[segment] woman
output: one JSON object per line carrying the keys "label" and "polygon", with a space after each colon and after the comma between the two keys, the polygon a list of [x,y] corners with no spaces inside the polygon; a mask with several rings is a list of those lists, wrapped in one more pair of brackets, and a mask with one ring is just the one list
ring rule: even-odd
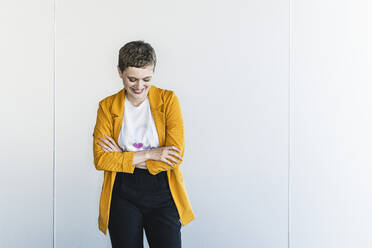
{"label": "woman", "polygon": [[184,153],[184,126],[179,99],[172,90],[162,89],[151,84],[156,62],[155,52],[151,45],[142,41],[133,41],[124,45],[119,51],[118,72],[123,81],[124,88],[116,93],[103,99],[99,103],[93,137],[94,162],[96,169],[105,171],[99,207],[99,215],[98,222],[99,228],[106,236],[108,228],[113,248],[119,247],[134,248],[143,247],[143,230],[145,230],[147,240],[151,248],[181,247],[181,227],[192,221],[195,217],[189,201],[180,167]]}

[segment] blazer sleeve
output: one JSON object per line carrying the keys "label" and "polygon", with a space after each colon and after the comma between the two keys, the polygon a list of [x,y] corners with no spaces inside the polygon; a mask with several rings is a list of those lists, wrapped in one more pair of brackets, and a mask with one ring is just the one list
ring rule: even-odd
{"label": "blazer sleeve", "polygon": [[106,134],[111,137],[113,137],[113,123],[111,114],[108,109],[107,104],[104,100],[100,100],[98,108],[96,122],[94,129],[93,136],[93,144],[94,164],[96,169],[99,170],[113,171],[120,172],[133,173],[135,168],[133,164],[134,151],[120,152],[105,152],[102,148],[97,142],[105,143],[98,138],[102,137],[105,138],[104,135]]}
{"label": "blazer sleeve", "polygon": [[[185,147],[185,141],[184,124],[179,99],[173,91],[172,91],[171,95],[165,108],[166,124],[166,131],[165,146],[175,146],[180,149],[181,152],[179,153],[183,159]],[[170,166],[168,163],[162,161],[152,160],[147,160],[145,161],[148,171],[153,175],[155,175],[162,171],[172,170],[178,168],[182,162],[176,157],[175,157],[179,162],[175,164],[175,167]]]}

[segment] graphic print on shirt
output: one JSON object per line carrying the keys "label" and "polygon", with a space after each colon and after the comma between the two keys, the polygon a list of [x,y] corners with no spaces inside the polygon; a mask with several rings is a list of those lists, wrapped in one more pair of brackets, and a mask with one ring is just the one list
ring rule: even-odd
{"label": "graphic print on shirt", "polygon": [[137,149],[149,150],[150,149],[156,148],[155,146],[151,146],[150,142],[151,141],[145,138],[144,135],[149,127],[148,123],[138,126],[135,130],[134,137],[142,137],[142,140],[144,140],[148,141],[149,145],[145,146],[144,145],[142,142],[138,141],[138,143],[136,142],[132,143],[132,146]]}

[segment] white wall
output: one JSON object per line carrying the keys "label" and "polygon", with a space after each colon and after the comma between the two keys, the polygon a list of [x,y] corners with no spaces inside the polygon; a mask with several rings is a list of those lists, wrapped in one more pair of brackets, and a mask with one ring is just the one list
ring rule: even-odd
{"label": "white wall", "polygon": [[371,156],[372,146],[372,97],[372,59],[372,4],[366,0],[350,1],[294,1],[294,24],[293,29],[294,47],[294,115],[293,160],[290,181],[291,203],[290,208],[291,230],[291,247],[314,248],[372,247],[371,222],[372,196],[372,160]]}
{"label": "white wall", "polygon": [[53,247],[53,183],[54,179],[53,168],[53,100],[54,91],[53,84],[53,70],[54,66],[53,47],[53,17],[52,13],[53,5],[52,1],[36,1],[14,0],[12,1],[0,1],[0,28],[1,32],[0,47],[0,111],[1,115],[0,124],[1,135],[0,152],[0,248],[27,247]]}
{"label": "white wall", "polygon": [[368,95],[371,91],[371,20],[367,17],[372,11],[366,0],[322,1],[291,0],[287,1],[141,1],[42,1],[30,3],[24,0],[1,2],[1,26],[5,32],[1,41],[1,105],[3,137],[0,180],[2,201],[0,219],[0,247],[111,247],[109,237],[102,234],[97,227],[98,205],[104,173],[95,170],[93,163],[92,136],[99,100],[120,90],[123,86],[116,69],[118,49],[128,41],[142,39],[152,44],[157,52],[158,63],[153,84],[159,87],[174,90],[180,98],[185,123],[186,147],[183,168],[184,179],[196,219],[182,229],[183,247],[322,248],[365,247],[372,244],[369,228],[372,219],[370,194],[372,189],[369,151],[372,147],[371,114],[372,103]]}

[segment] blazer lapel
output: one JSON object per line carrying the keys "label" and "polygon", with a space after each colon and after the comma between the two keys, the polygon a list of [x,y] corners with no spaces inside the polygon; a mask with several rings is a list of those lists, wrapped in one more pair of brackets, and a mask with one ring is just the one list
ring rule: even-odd
{"label": "blazer lapel", "polygon": [[160,89],[152,85],[151,84],[149,91],[149,102],[152,114],[157,131],[159,140],[159,145],[164,147],[165,143],[165,117],[164,108],[162,107],[164,103],[160,94]]}
{"label": "blazer lapel", "polygon": [[[158,134],[159,140],[159,145],[164,147],[165,143],[165,114],[162,105],[164,104],[160,94],[160,89],[155,86],[151,85],[148,94],[149,101],[150,107],[156,128]],[[118,145],[118,138],[122,125],[125,107],[125,93],[126,89],[124,88],[117,93],[116,93],[112,103],[111,113],[113,122],[113,138]]]}

